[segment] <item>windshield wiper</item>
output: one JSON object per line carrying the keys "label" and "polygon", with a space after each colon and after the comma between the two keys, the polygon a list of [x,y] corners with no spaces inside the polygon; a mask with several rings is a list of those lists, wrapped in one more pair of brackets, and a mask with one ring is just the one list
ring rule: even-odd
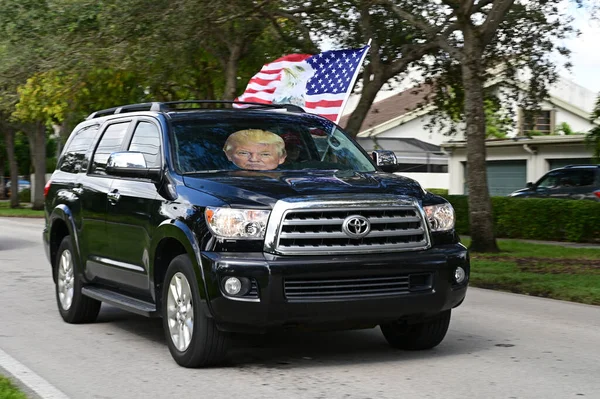
{"label": "windshield wiper", "polygon": [[215,169],[213,170],[203,170],[187,172],[183,172],[182,175],[205,174],[208,173],[229,172],[232,170],[222,169]]}

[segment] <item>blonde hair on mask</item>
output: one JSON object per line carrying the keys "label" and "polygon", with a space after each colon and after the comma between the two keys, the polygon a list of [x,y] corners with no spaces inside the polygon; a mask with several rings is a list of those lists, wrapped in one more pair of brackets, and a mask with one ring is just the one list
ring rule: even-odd
{"label": "blonde hair on mask", "polygon": [[286,155],[284,140],[276,134],[268,131],[257,129],[248,129],[235,132],[229,135],[224,145],[224,151],[227,153],[235,147],[247,143],[271,145],[275,145],[279,156],[283,156]]}

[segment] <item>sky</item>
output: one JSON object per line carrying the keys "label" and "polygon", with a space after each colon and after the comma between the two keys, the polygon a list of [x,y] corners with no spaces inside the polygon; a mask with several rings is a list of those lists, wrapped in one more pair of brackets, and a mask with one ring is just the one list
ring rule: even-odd
{"label": "sky", "polygon": [[575,26],[581,31],[581,35],[577,38],[564,41],[564,45],[572,51],[570,60],[573,65],[570,73],[564,70],[560,72],[564,77],[573,81],[578,84],[595,92],[600,94],[600,21],[590,21],[586,11],[581,9],[572,9],[571,13],[575,18]]}

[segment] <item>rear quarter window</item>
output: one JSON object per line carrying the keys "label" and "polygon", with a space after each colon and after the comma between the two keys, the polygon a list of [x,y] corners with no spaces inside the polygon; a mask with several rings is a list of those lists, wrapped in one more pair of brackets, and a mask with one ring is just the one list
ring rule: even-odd
{"label": "rear quarter window", "polygon": [[64,151],[58,165],[58,169],[64,172],[73,173],[77,173],[87,168],[87,162],[86,155],[88,151],[92,146],[97,133],[98,133],[99,125],[92,125],[83,128],[72,133],[72,137]]}

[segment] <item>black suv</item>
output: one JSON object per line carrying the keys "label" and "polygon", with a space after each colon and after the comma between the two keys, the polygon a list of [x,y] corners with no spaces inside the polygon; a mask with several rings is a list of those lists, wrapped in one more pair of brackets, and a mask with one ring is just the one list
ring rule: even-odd
{"label": "black suv", "polygon": [[59,315],[68,323],[94,322],[103,302],[146,316],[162,318],[169,350],[177,363],[186,367],[212,366],[223,359],[233,333],[258,333],[284,327],[367,328],[379,326],[392,347],[410,350],[429,349],[442,342],[450,322],[451,309],[463,303],[469,279],[469,254],[454,230],[454,211],[446,200],[422,189],[416,181],[382,171],[378,163],[388,167],[396,158],[380,151],[370,156],[333,122],[290,105],[230,104],[215,110],[212,101],[133,104],[93,113],[72,131],[45,192],[46,223],[43,236],[56,288]]}
{"label": "black suv", "polygon": [[553,169],[540,178],[536,183],[527,182],[527,187],[513,192],[508,196],[515,197],[526,198],[530,197],[545,198],[570,199],[584,199],[596,201],[600,201],[600,165],[570,165],[562,168]]}

